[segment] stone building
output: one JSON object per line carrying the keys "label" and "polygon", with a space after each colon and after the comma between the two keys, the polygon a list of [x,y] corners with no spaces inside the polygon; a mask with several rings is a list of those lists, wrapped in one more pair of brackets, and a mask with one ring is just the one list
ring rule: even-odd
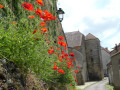
{"label": "stone building", "polygon": [[[76,75],[78,80],[78,85],[84,84],[85,81],[92,80],[101,80],[103,77],[102,69],[101,54],[100,41],[98,39],[91,34],[89,34],[85,37],[83,34],[78,31],[74,31],[76,32],[71,32],[65,33],[66,38],[68,46],[69,52],[73,52],[75,55],[75,64],[76,68],[78,66],[80,67],[79,71],[81,71]],[[94,37],[94,39],[92,38]],[[91,59],[92,57],[92,61]],[[91,52],[92,51],[94,52]]]}
{"label": "stone building", "polygon": [[75,60],[76,58],[75,62],[75,66],[78,67],[79,65],[80,69],[78,74],[77,72],[77,76],[76,74],[78,81],[78,85],[84,84],[85,81],[87,81],[87,75],[86,60],[85,45],[85,41],[84,43],[85,39],[85,36],[81,33],[78,31],[73,32],[65,33],[66,38],[68,46],[68,48],[69,52],[73,52],[75,55]]}
{"label": "stone building", "polygon": [[110,51],[106,48],[101,47],[102,59],[103,68],[104,74],[107,74],[107,65],[111,60]]}
{"label": "stone building", "polygon": [[[120,90],[120,44],[118,45],[116,45],[114,49],[114,50],[111,51],[111,60],[109,64],[108,65],[108,69],[110,84],[112,84],[114,86],[115,90]],[[111,74],[112,74],[112,75],[111,76]]]}
{"label": "stone building", "polygon": [[93,35],[89,33],[85,38],[86,53],[87,68],[88,72],[88,77],[90,81],[93,80],[102,80],[103,78],[103,71],[102,60],[101,51],[100,40],[96,37]]}

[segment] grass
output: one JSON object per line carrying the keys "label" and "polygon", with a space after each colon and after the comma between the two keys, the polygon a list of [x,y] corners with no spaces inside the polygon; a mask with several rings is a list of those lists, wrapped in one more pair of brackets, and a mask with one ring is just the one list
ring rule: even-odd
{"label": "grass", "polygon": [[114,88],[115,87],[108,84],[105,86],[109,89],[107,90],[113,90]]}

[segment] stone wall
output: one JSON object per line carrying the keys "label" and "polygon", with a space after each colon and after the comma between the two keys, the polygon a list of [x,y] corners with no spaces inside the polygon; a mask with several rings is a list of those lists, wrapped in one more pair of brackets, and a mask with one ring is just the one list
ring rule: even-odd
{"label": "stone wall", "polygon": [[86,58],[87,62],[88,76],[89,80],[102,80],[103,76],[103,68],[102,70],[103,66],[102,68],[101,52],[100,41],[97,39],[90,39],[85,41],[86,49]]}
{"label": "stone wall", "polygon": [[52,20],[49,24],[48,22],[49,26],[49,30],[51,30],[51,32],[50,33],[54,36],[58,35],[62,35],[65,36],[64,33],[62,26],[58,18],[58,16],[56,12],[57,12],[57,5],[56,7],[57,3],[56,5],[57,1],[58,0],[46,0],[48,1],[44,0],[43,0],[44,4],[45,5],[41,8],[44,10],[47,10],[53,14],[53,16],[57,17],[57,19],[53,21]]}
{"label": "stone wall", "polygon": [[[74,67],[75,65],[74,70],[78,70],[79,72],[76,74],[77,82],[78,85],[83,85],[85,82],[84,76],[85,78],[84,74],[84,70],[82,62],[83,64],[83,56],[80,52],[73,48],[68,48],[68,52],[71,53],[71,52],[75,54],[74,59],[75,57],[75,62],[73,63]],[[77,68],[80,67],[80,69]]]}
{"label": "stone wall", "polygon": [[19,67],[14,64],[14,63],[4,59],[0,59],[0,90],[34,90],[32,89],[37,90],[42,90],[40,89],[45,90],[47,89],[47,86],[44,85],[47,85],[42,80],[40,81],[33,75],[30,73],[26,73],[28,74],[21,72],[21,71]]}
{"label": "stone wall", "polygon": [[75,47],[75,49],[79,51],[79,53],[80,51],[83,57],[82,58],[82,62],[81,62],[83,70],[82,74],[83,73],[84,82],[85,81],[89,80],[88,79],[87,76],[88,78],[87,72],[87,68],[86,57],[85,44],[85,37],[82,33],[81,46],[79,47]]}

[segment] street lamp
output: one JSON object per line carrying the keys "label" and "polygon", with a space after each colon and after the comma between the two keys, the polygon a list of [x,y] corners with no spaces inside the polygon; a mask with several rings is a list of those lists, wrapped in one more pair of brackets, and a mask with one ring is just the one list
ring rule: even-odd
{"label": "street lamp", "polygon": [[63,10],[60,8],[59,9],[57,12],[57,13],[59,17],[60,22],[62,22],[63,18],[64,13],[65,14]]}

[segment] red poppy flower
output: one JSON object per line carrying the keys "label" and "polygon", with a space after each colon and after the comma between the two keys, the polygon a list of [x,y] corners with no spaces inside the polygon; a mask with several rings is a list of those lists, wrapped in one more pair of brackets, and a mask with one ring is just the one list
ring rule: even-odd
{"label": "red poppy flower", "polygon": [[58,41],[58,44],[62,46],[67,46],[67,44],[66,43],[62,41]]}
{"label": "red poppy flower", "polygon": [[64,40],[64,37],[63,36],[59,36],[58,39],[60,40]]}
{"label": "red poppy flower", "polygon": [[74,73],[78,73],[80,71],[76,70],[75,69]]}
{"label": "red poppy flower", "polygon": [[63,62],[63,59],[58,59],[62,62]]}
{"label": "red poppy flower", "polygon": [[72,59],[75,61],[75,58]]}
{"label": "red poppy flower", "polygon": [[23,3],[22,5],[24,8],[25,9],[29,11],[33,11],[34,9],[33,10],[33,5],[30,3],[25,3],[27,2]]}
{"label": "red poppy flower", "polygon": [[68,68],[73,67],[73,66],[72,62],[68,61],[66,63]]}
{"label": "red poppy flower", "polygon": [[71,59],[67,57],[66,59],[70,60],[72,63],[72,59]]}
{"label": "red poppy flower", "polygon": [[56,70],[59,68],[56,66],[54,66],[53,69]]}
{"label": "red poppy flower", "polygon": [[46,28],[41,28],[41,31],[46,32],[49,30]]}
{"label": "red poppy flower", "polygon": [[30,16],[27,17],[31,19],[35,18],[35,16],[28,15]]}
{"label": "red poppy flower", "polygon": [[79,66],[78,68],[80,68]]}
{"label": "red poppy flower", "polygon": [[3,5],[0,5],[0,8],[3,8]]}
{"label": "red poppy flower", "polygon": [[77,82],[77,79],[75,79],[75,82]]}
{"label": "red poppy flower", "polygon": [[67,49],[67,47],[64,47],[64,49]]}
{"label": "red poppy flower", "polygon": [[57,50],[60,50],[60,48],[57,48]]}
{"label": "red poppy flower", "polygon": [[69,64],[67,68],[69,69],[70,68]]}
{"label": "red poppy flower", "polygon": [[40,18],[46,22],[47,21],[53,20],[57,18],[56,17],[52,17],[54,16],[46,10],[41,12],[40,11],[41,10],[38,11],[38,10],[34,12],[38,13],[39,12],[39,14],[36,15],[40,15]]}
{"label": "red poppy flower", "polygon": [[41,22],[39,26],[40,28],[40,26],[45,27],[47,26],[45,22]]}
{"label": "red poppy flower", "polygon": [[34,34],[38,31],[36,30],[34,30],[33,33]]}
{"label": "red poppy flower", "polygon": [[56,18],[57,17],[53,17],[52,20],[55,20]]}
{"label": "red poppy flower", "polygon": [[70,56],[74,57],[74,53],[70,53]]}
{"label": "red poppy flower", "polygon": [[56,72],[60,73],[65,74],[65,73],[62,69],[58,69],[58,71]]}
{"label": "red poppy flower", "polygon": [[65,57],[69,56],[66,52],[64,55],[65,56],[67,56]]}
{"label": "red poppy flower", "polygon": [[42,0],[37,0],[36,3],[40,4],[38,5],[43,5],[43,1]]}
{"label": "red poppy flower", "polygon": [[55,52],[53,51],[55,50],[49,49],[48,53],[51,54]]}
{"label": "red poppy flower", "polygon": [[74,78],[76,77],[74,76],[73,76]]}
{"label": "red poppy flower", "polygon": [[55,66],[57,63],[54,63]]}
{"label": "red poppy flower", "polygon": [[66,52],[62,51],[61,53],[64,54]]}
{"label": "red poppy flower", "polygon": [[44,12],[40,9],[38,9],[35,11],[36,15],[42,15],[42,12]]}
{"label": "red poppy flower", "polygon": [[72,86],[72,84],[69,85]]}
{"label": "red poppy flower", "polygon": [[62,55],[58,58],[64,58],[66,56]]}
{"label": "red poppy flower", "polygon": [[68,57],[64,58],[70,60],[70,58]]}

